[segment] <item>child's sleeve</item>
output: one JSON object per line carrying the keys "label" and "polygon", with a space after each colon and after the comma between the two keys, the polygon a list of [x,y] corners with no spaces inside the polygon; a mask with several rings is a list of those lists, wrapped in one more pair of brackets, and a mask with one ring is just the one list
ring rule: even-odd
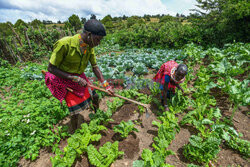
{"label": "child's sleeve", "polygon": [[170,76],[169,75],[165,75],[165,82],[168,83],[170,82]]}

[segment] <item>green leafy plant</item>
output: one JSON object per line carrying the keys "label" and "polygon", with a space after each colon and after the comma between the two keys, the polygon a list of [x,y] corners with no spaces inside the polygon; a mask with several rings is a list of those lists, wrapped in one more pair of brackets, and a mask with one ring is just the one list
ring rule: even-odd
{"label": "green leafy plant", "polygon": [[207,138],[203,139],[202,137],[192,135],[189,140],[189,144],[185,145],[184,148],[183,154],[186,158],[192,162],[197,162],[202,164],[203,163],[207,163],[211,160],[217,157],[215,156],[219,153],[220,149],[219,145],[221,144],[221,139],[217,137],[219,136],[213,135],[212,134]]}
{"label": "green leafy plant", "polygon": [[98,124],[98,120],[93,120],[93,122],[92,120],[88,126],[86,123],[85,123],[81,125],[82,128],[76,131],[76,133],[71,136],[67,141],[68,145],[65,147],[64,148],[64,152],[57,150],[57,154],[55,157],[51,157],[51,162],[53,167],[56,166],[65,166],[70,167],[74,163],[75,159],[85,152],[87,152],[88,145],[92,142],[94,141],[98,141],[101,139],[101,135],[97,133],[102,130],[106,130],[107,129],[103,126]]}
{"label": "green leafy plant", "polygon": [[174,114],[167,112],[166,112],[163,114],[164,115],[157,118],[161,121],[160,122],[156,121],[153,121],[152,124],[157,126],[158,128],[158,136],[154,137],[154,142],[152,145],[155,150],[163,154],[164,154],[166,149],[174,138],[176,133],[178,133],[180,129],[180,128],[178,125],[178,118],[175,117]]}
{"label": "green leafy plant", "polygon": [[[141,156],[142,160],[137,160],[133,162],[133,167],[150,167],[148,166],[153,167],[174,167],[173,165],[165,164],[165,158],[166,154],[160,154],[162,153],[155,151],[156,152],[152,152],[152,151],[148,149],[144,149]],[[171,154],[170,152],[169,156]]]}
{"label": "green leafy plant", "polygon": [[247,158],[249,158],[250,156],[250,142],[247,140],[240,139],[239,137],[231,136],[230,140],[227,140],[227,141],[226,145],[233,149],[238,151],[241,154]]}
{"label": "green leafy plant", "polygon": [[248,158],[249,158],[250,142],[246,140],[244,140],[240,138],[241,136],[234,128],[228,125],[223,122],[218,122],[218,123],[212,126],[212,132],[214,132],[218,134],[218,137],[219,135],[221,139],[225,140],[225,144],[231,148],[237,151],[242,155]]}
{"label": "green leafy plant", "polygon": [[89,114],[89,118],[92,120],[98,120],[96,121],[100,124],[105,124],[105,125],[109,122],[114,120],[112,119],[111,118],[112,114],[111,110],[109,110],[105,112],[99,109],[98,109],[96,113],[95,114],[91,113]]}
{"label": "green leafy plant", "polygon": [[152,94],[152,96],[156,96],[157,95],[161,92],[159,88],[159,84],[155,82],[154,81],[153,85],[150,85],[149,88]]}
{"label": "green leafy plant", "polygon": [[89,145],[87,149],[88,156],[89,162],[93,165],[97,166],[98,167],[108,167],[118,158],[124,154],[125,153],[118,150],[118,146],[119,142],[117,141],[113,143],[113,144],[109,142],[105,143],[102,147],[99,148],[99,153],[97,150],[93,145]]}
{"label": "green leafy plant", "polygon": [[182,92],[178,90],[177,90],[175,94],[176,95],[171,98],[171,104],[169,101],[169,110],[175,113],[179,113],[183,111],[183,110],[189,106],[190,102],[186,96],[182,95]]}
{"label": "green leafy plant", "polygon": [[129,134],[130,133],[133,131],[139,132],[137,131],[139,130],[133,127],[135,126],[131,120],[127,121],[129,122],[121,121],[122,122],[118,125],[114,126],[113,130],[115,131],[113,132],[120,133],[122,138],[126,138]]}
{"label": "green leafy plant", "polygon": [[148,69],[146,67],[143,63],[137,63],[135,64],[134,65],[134,69],[133,67],[132,72],[134,72],[134,74],[139,75],[147,74],[148,73]]}
{"label": "green leafy plant", "polygon": [[113,113],[114,112],[120,107],[122,106],[125,100],[121,99],[117,97],[113,98],[115,100],[111,101],[113,102],[107,101],[108,110],[109,110]]}
{"label": "green leafy plant", "polygon": [[137,94],[138,98],[137,96],[136,100],[142,102],[140,103],[148,104],[152,102],[152,96],[151,95],[147,95],[142,93],[139,93]]}

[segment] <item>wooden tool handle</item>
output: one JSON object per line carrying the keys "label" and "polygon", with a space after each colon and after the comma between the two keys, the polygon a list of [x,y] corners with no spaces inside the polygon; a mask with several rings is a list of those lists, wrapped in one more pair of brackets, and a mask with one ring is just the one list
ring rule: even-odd
{"label": "wooden tool handle", "polygon": [[142,106],[146,108],[148,108],[148,105],[143,103],[141,103],[137,101],[124,97],[116,94],[113,95],[115,96],[128,101]]}
{"label": "wooden tool handle", "polygon": [[[118,97],[127,101],[140,105],[146,108],[148,108],[148,105],[146,104],[141,103],[137,101],[124,97],[117,94],[112,94],[116,97]],[[110,94],[110,92],[102,88],[92,85],[87,85],[90,87],[97,90],[104,92],[108,94]],[[70,88],[65,88],[69,91],[72,92],[74,91]],[[46,73],[46,71],[42,70],[41,72],[42,72],[44,76]]]}
{"label": "wooden tool handle", "polygon": [[[121,96],[117,94],[112,94],[116,97],[119,97],[120,98],[128,101],[142,106],[144,107],[148,107],[147,104],[144,104],[134,100]],[[110,94],[110,92],[106,90],[93,85],[90,85],[88,86],[97,90],[99,90],[106,93]]]}
{"label": "wooden tool handle", "polygon": [[42,73],[45,77],[46,71],[42,70],[41,70]]}

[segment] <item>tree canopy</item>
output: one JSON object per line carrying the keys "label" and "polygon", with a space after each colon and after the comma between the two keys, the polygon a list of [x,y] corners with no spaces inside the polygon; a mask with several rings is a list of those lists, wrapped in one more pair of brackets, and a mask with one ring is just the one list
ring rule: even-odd
{"label": "tree canopy", "polygon": [[82,28],[82,24],[78,15],[73,14],[73,15],[68,18],[68,20],[71,25],[71,26],[75,28],[75,32],[76,31]]}
{"label": "tree canopy", "polygon": [[197,7],[200,9],[193,9],[200,15],[198,16],[190,18],[195,27],[200,30],[203,40],[207,43],[214,43],[217,45],[221,46],[225,43],[236,41],[240,41],[245,42],[249,41],[250,36],[249,31],[250,7],[250,3],[246,0],[196,0],[198,4]]}

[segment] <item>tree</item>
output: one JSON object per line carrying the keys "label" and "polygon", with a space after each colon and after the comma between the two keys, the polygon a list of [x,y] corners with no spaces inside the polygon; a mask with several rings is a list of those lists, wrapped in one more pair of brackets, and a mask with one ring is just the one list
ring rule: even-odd
{"label": "tree", "polygon": [[127,26],[128,28],[135,24],[140,24],[140,25],[145,23],[143,19],[137,16],[130,16],[132,17],[128,17],[127,22]]}
{"label": "tree", "polygon": [[9,22],[5,23],[0,23],[0,37],[4,36],[5,37],[11,35],[13,34],[11,33],[13,33],[8,24],[12,24]]}
{"label": "tree", "polygon": [[86,18],[81,17],[81,23],[84,24],[86,23]]}
{"label": "tree", "polygon": [[109,15],[108,15],[104,17],[101,21],[105,26],[108,30],[109,29],[113,28],[113,26],[112,17]]}
{"label": "tree", "polygon": [[76,32],[78,30],[81,29],[82,25],[79,17],[77,17],[79,16],[74,14],[68,18],[68,20],[72,27],[73,26]]}
{"label": "tree", "polygon": [[64,24],[64,29],[68,29],[69,27],[69,29],[73,27],[72,26],[68,21],[65,21]]}
{"label": "tree", "polygon": [[23,21],[24,20],[18,19],[14,25],[15,28],[17,28],[21,26],[28,27],[28,24]]}
{"label": "tree", "polygon": [[127,26],[128,28],[135,24],[138,18],[139,17],[133,16],[128,18],[127,19]]}
{"label": "tree", "polygon": [[249,42],[250,38],[249,29],[250,9],[248,0],[196,0],[199,5],[195,5],[200,9],[192,9],[199,13],[201,17],[191,17],[191,21],[201,33],[203,40],[207,44],[215,44],[221,46],[225,43],[236,41]]}
{"label": "tree", "polygon": [[39,27],[43,25],[43,24],[40,20],[36,19],[34,20],[29,24],[34,27]]}
{"label": "tree", "polygon": [[113,16],[112,21],[117,22],[121,21],[123,19],[120,17],[114,17]]}
{"label": "tree", "polygon": [[49,24],[53,24],[53,22],[49,20],[43,20],[43,22],[42,22],[44,25]]}
{"label": "tree", "polygon": [[105,16],[101,21],[104,25],[106,22],[112,21],[112,17],[109,15]]}
{"label": "tree", "polygon": [[184,18],[187,17],[183,14],[182,14],[179,16]]}
{"label": "tree", "polygon": [[91,14],[90,20],[91,19],[96,19],[96,15],[95,14]]}
{"label": "tree", "polygon": [[161,17],[159,21],[161,24],[161,22],[165,22],[176,21],[176,20],[173,16],[167,15],[165,15]]}
{"label": "tree", "polygon": [[146,15],[146,14],[142,17],[146,20],[144,21],[150,21],[150,15]]}
{"label": "tree", "polygon": [[156,18],[160,18],[160,14],[156,14],[158,15],[155,15]]}
{"label": "tree", "polygon": [[123,15],[122,19],[125,20],[128,18],[127,16]]}

